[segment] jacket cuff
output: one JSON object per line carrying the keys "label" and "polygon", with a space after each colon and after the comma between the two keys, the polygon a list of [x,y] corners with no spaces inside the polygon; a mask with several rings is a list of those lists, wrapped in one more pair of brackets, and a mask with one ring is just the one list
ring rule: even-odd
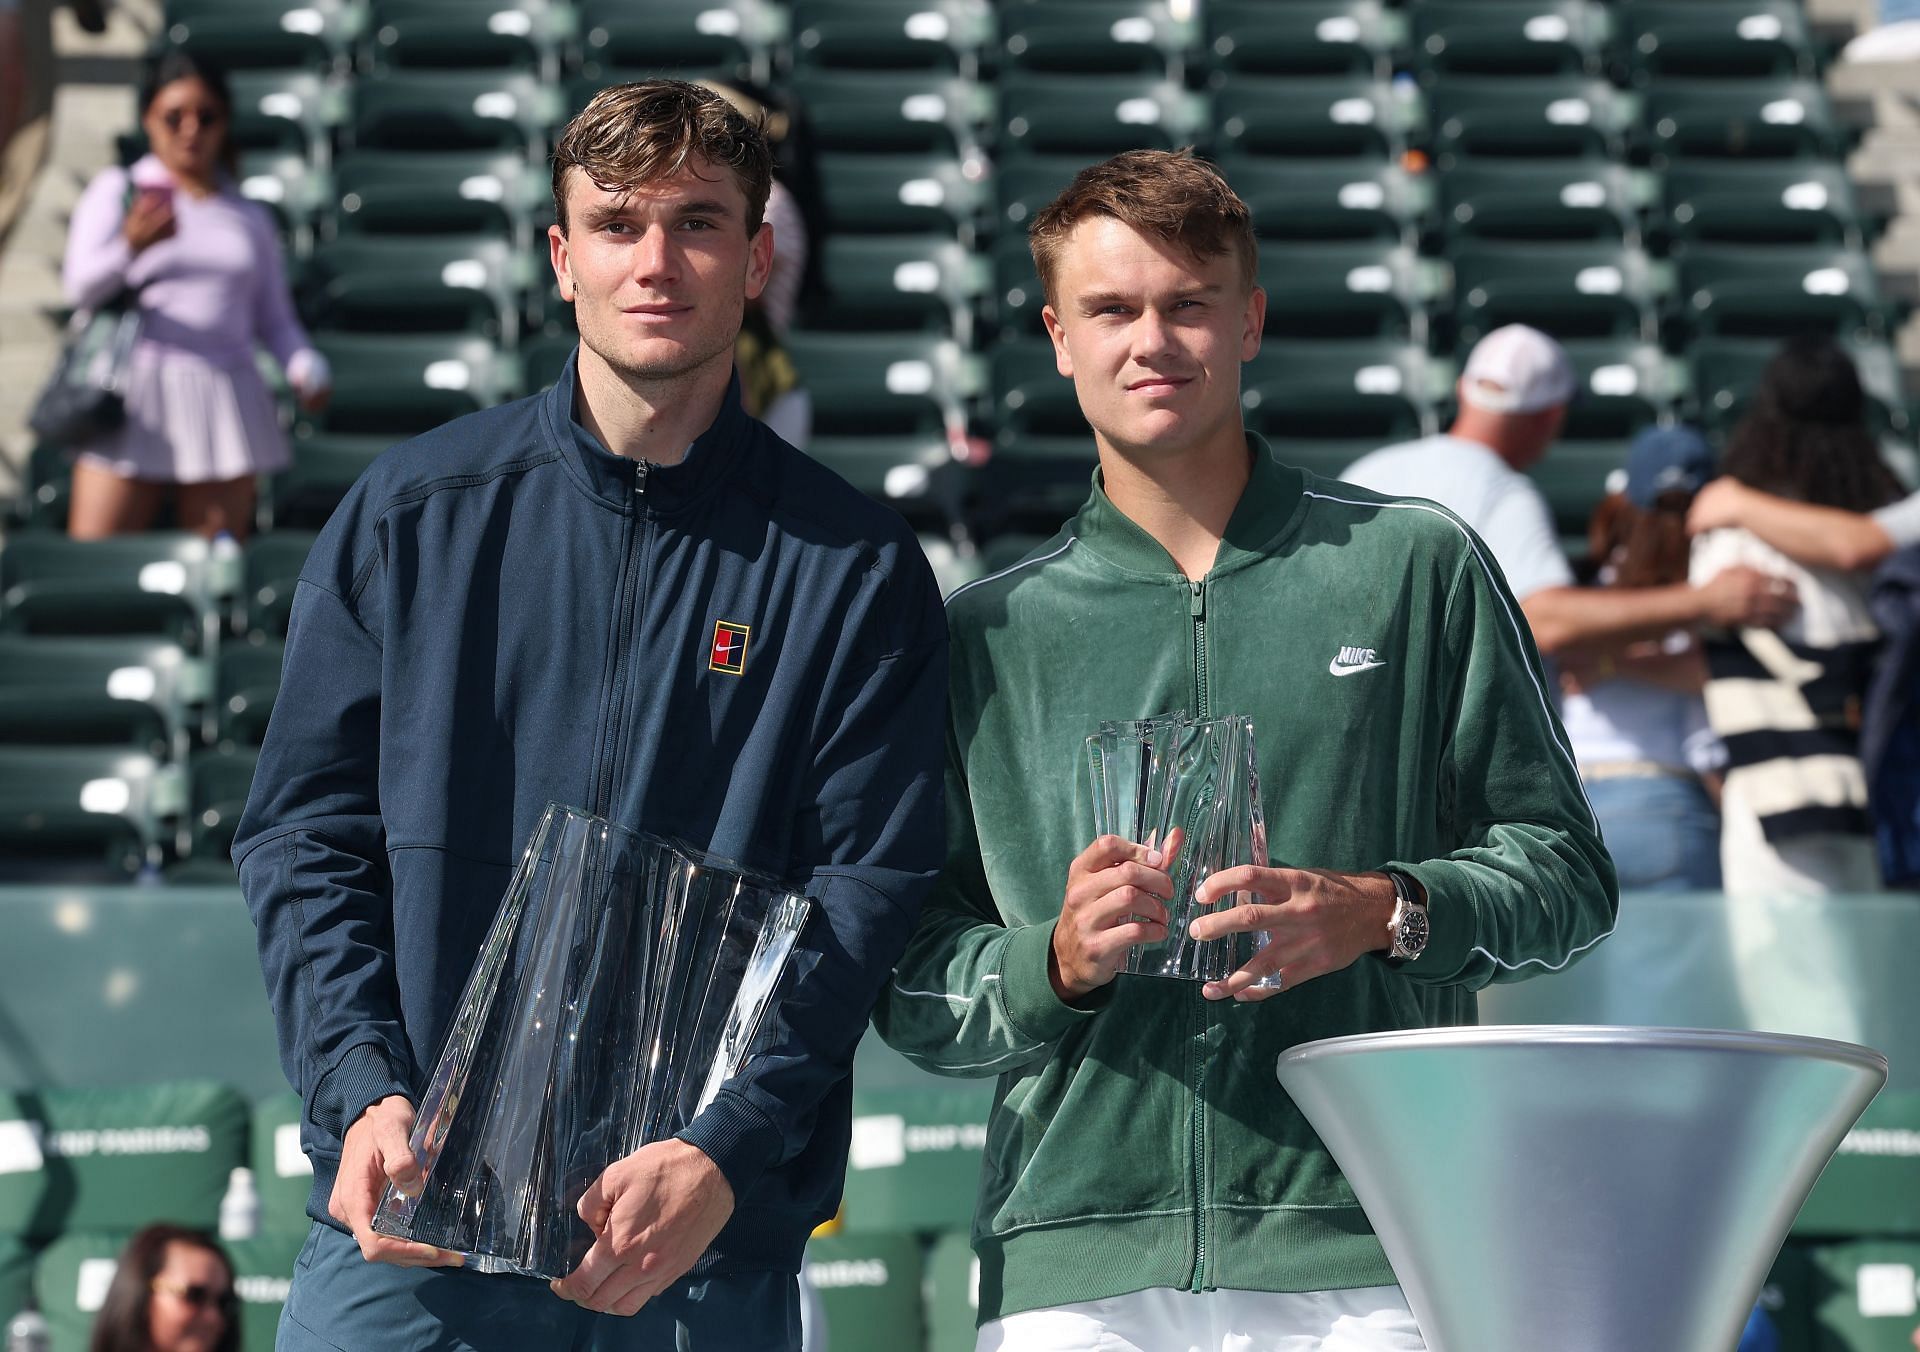
{"label": "jacket cuff", "polygon": [[773,1162],[782,1146],[781,1133],[766,1115],[738,1095],[723,1090],[674,1138],[698,1148],[716,1164],[732,1189],[735,1207],[741,1206],[747,1194]]}
{"label": "jacket cuff", "polygon": [[1049,961],[1056,920],[1012,929],[1000,955],[1000,983],[1008,1021],[1028,1039],[1049,1044],[1059,1040],[1074,1026],[1094,1016],[1111,1000],[1115,983],[1109,982],[1074,1004],[1064,1003],[1056,993],[1049,976]]}
{"label": "jacket cuff", "polygon": [[411,1087],[403,1077],[395,1074],[384,1047],[377,1043],[367,1042],[350,1047],[314,1087],[307,1113],[314,1126],[339,1141],[369,1105],[396,1094],[413,1101],[415,1097]]}
{"label": "jacket cuff", "polygon": [[1405,873],[1419,882],[1426,894],[1429,920],[1429,940],[1419,958],[1395,965],[1395,970],[1428,984],[1449,984],[1458,980],[1466,968],[1475,942],[1475,916],[1467,898],[1471,887],[1460,878],[1456,864],[1431,860],[1418,863],[1390,862],[1382,867]]}

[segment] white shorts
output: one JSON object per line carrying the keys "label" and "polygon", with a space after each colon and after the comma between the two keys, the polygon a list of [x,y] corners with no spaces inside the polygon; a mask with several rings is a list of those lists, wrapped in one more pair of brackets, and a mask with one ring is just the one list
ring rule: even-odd
{"label": "white shorts", "polygon": [[1284,1293],[1220,1290],[1199,1294],[1162,1287],[1106,1299],[1021,1312],[986,1324],[979,1331],[975,1352],[1424,1352],[1425,1342],[1398,1285],[1333,1291]]}

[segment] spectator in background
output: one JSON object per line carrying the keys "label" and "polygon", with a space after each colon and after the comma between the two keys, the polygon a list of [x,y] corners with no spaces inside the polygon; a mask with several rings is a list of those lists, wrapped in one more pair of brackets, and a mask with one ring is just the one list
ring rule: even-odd
{"label": "spectator in background", "polygon": [[1578,587],[1560,546],[1548,504],[1524,471],[1539,463],[1557,439],[1577,386],[1564,350],[1549,336],[1520,324],[1491,331],[1472,351],[1458,385],[1459,413],[1449,432],[1373,452],[1347,468],[1341,478],[1381,493],[1431,499],[1452,510],[1481,536],[1499,563],[1544,655],[1557,658],[1577,649],[1604,650],[1664,636],[1679,628],[1704,623],[1773,626],[1792,612],[1791,586],[1750,568],[1727,569],[1706,586]]}
{"label": "spectator in background", "polygon": [[[1720,885],[1717,773],[1725,754],[1708,723],[1701,694],[1707,674],[1697,635],[1684,627],[1621,652],[1562,664],[1562,717],[1587,791],[1624,889],[1717,890]],[[1685,580],[1689,563],[1685,516],[1693,494],[1711,475],[1712,453],[1703,438],[1689,427],[1647,428],[1634,441],[1621,491],[1608,493],[1593,513],[1588,537],[1603,587],[1669,587]]]}
{"label": "spectator in background", "polygon": [[205,1232],[170,1224],[153,1224],[137,1232],[126,1246],[93,1328],[89,1352],[239,1352],[241,1344],[232,1264],[218,1244]]}
{"label": "spectator in background", "polygon": [[96,538],[148,528],[171,490],[180,527],[207,535],[245,536],[253,513],[256,476],[286,467],[291,457],[273,397],[255,366],[255,342],[271,350],[306,408],[324,404],[331,375],[296,318],[270,216],[239,195],[231,171],[231,98],[223,72],[184,48],[160,52],[149,65],[138,100],[150,151],[127,170],[109,168],[91,182],[73,212],[64,267],[66,298],[77,308],[95,308],[129,292],[143,319],[123,393],[128,418],[118,432],[77,449],[69,531],[76,538]]}
{"label": "spectator in background", "polygon": [[1790,500],[1747,485],[1732,477],[1722,477],[1707,485],[1695,500],[1688,517],[1688,528],[1694,535],[1721,528],[1744,528],[1799,564],[1843,571],[1865,570],[1878,565],[1896,550],[1920,544],[1920,494],[1913,494],[1866,513]]}
{"label": "spectator in background", "polygon": [[772,227],[775,243],[772,270],[764,292],[748,305],[735,351],[745,407],[790,444],[804,449],[811,432],[811,400],[784,345],[797,310],[824,290],[817,244],[825,230],[817,164],[803,118],[791,102],[783,104],[758,84],[736,81],[699,81],[761,126],[775,154],[774,177],[766,208],[766,222]]}
{"label": "spectator in background", "polygon": [[[1722,804],[1724,884],[1729,892],[1877,891],[1880,883],[1859,754],[1860,702],[1867,688],[1878,632],[1870,613],[1864,575],[1798,563],[1749,530],[1729,526],[1702,533],[1693,544],[1690,571],[1695,582],[1708,583],[1731,567],[1757,567],[1795,586],[1800,612],[1774,632],[1735,625],[1708,636],[1706,705],[1711,722],[1727,746],[1729,764]],[[1822,336],[1789,340],[1765,368],[1750,411],[1730,435],[1721,468],[1746,487],[1813,505],[1864,514],[1897,501],[1903,490],[1879,456],[1865,417],[1865,398],[1853,365],[1839,345]]]}

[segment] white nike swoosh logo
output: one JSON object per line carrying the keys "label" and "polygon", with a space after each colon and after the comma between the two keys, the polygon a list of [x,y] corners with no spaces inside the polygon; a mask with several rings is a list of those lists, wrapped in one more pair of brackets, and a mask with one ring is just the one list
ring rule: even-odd
{"label": "white nike swoosh logo", "polygon": [[1385,666],[1385,662],[1379,660],[1354,664],[1343,664],[1337,658],[1329,664],[1329,673],[1335,676],[1344,676]]}

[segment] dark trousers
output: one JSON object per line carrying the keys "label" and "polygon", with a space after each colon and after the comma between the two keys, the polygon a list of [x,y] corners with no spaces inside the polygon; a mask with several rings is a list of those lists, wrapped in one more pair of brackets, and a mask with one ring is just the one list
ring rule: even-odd
{"label": "dark trousers", "polygon": [[411,1269],[364,1261],[352,1237],[315,1222],[301,1252],[278,1328],[276,1352],[799,1352],[801,1345],[799,1297],[795,1279],[788,1274],[756,1273],[685,1280],[658,1295],[632,1319],[596,1314],[555,1297],[544,1281],[454,1269]]}

